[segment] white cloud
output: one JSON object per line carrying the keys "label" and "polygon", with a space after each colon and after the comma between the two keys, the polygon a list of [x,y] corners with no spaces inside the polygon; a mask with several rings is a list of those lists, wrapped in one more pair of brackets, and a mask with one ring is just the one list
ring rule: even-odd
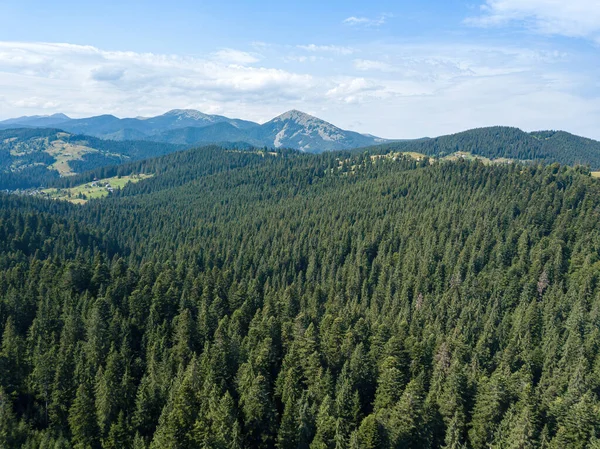
{"label": "white cloud", "polygon": [[337,84],[326,92],[327,98],[338,100],[347,103],[360,103],[368,100],[370,98],[385,96],[385,88],[372,80],[368,80],[364,78],[346,78],[338,80]]}
{"label": "white cloud", "polygon": [[344,19],[342,23],[351,26],[377,27],[382,25],[386,23],[387,15],[382,15],[376,18],[361,17],[353,16]]}
{"label": "white cloud", "polygon": [[56,102],[47,101],[42,98],[36,97],[27,97],[29,98],[24,98],[11,102],[14,107],[24,108],[47,109],[52,109],[60,106],[60,103]]}
{"label": "white cloud", "polygon": [[250,53],[233,49],[223,49],[218,51],[213,54],[214,58],[225,63],[238,64],[242,65],[245,64],[252,64],[260,61],[260,57],[254,53]]}
{"label": "white cloud", "polygon": [[308,56],[306,55],[301,55],[292,54],[288,55],[282,56],[282,60],[287,63],[308,63],[306,62],[314,63],[318,63],[324,61],[333,61],[333,59],[329,57],[313,55]]}
{"label": "white cloud", "polygon": [[[77,117],[110,113],[120,116],[150,116],[175,108],[190,108],[258,121],[265,121],[288,109],[308,110],[341,127],[361,126],[357,131],[393,138],[432,136],[479,126],[505,124],[530,129],[556,128],[599,138],[600,100],[597,88],[600,68],[591,65],[576,65],[590,54],[571,55],[554,49],[544,50],[477,44],[436,43],[420,45],[371,44],[358,46],[350,52],[340,50],[331,45],[281,46],[263,46],[261,63],[223,60],[210,53],[203,57],[104,50],[93,47],[64,44],[0,42],[0,119],[23,115],[60,112]],[[280,68],[290,51],[298,53],[296,62],[312,62],[301,66],[304,73]],[[369,55],[368,59],[355,59],[356,54]]]}
{"label": "white cloud", "polygon": [[124,76],[125,72],[124,68],[116,67],[112,67],[108,66],[104,67],[101,66],[91,70],[90,74],[92,79],[98,81],[116,81],[120,79]]}
{"label": "white cloud", "polygon": [[[337,110],[341,121],[349,124],[361,123],[359,131],[387,137],[402,136],[411,137],[434,136],[482,126],[503,125],[516,126],[527,130],[550,129],[562,129],[599,139],[600,133],[595,125],[600,117],[600,97],[593,87],[600,68],[580,68],[573,70],[572,62],[580,59],[582,55],[568,55],[563,52],[474,44],[430,44],[409,46],[386,46],[378,59],[353,60],[355,68],[368,76],[343,81],[329,91],[327,97],[332,103],[328,108]],[[585,86],[593,90],[584,91]]]}
{"label": "white cloud", "polygon": [[[254,60],[242,52],[223,50],[206,59],[172,55],[101,50],[95,47],[46,43],[0,42],[0,95],[4,95],[8,103],[19,109],[17,113],[30,113],[25,108],[35,109],[43,105],[60,105],[63,110],[76,116],[109,113],[134,116],[162,112],[167,109],[195,105],[208,109],[216,104],[227,105],[225,109],[233,113],[239,103],[260,101],[266,102],[282,100],[298,101],[317,83],[312,75],[295,73],[275,68],[247,66]],[[44,102],[30,102],[22,99],[43,97]]]}
{"label": "white cloud", "polygon": [[291,62],[304,63],[310,60],[314,61],[313,62],[317,60],[314,56],[310,58],[307,56],[288,55],[283,57],[283,61],[286,62]]}
{"label": "white cloud", "polygon": [[488,0],[481,7],[481,16],[468,18],[466,22],[473,25],[486,27],[491,26],[499,26],[514,23],[520,23],[537,32],[550,35],[562,35],[572,37],[587,38],[600,42],[600,5],[597,0]]}
{"label": "white cloud", "polygon": [[297,48],[310,52],[332,53],[342,55],[349,55],[355,53],[356,49],[349,47],[344,46],[328,45],[320,45],[310,44],[308,45],[298,45]]}
{"label": "white cloud", "polygon": [[357,70],[364,71],[381,71],[385,72],[392,71],[395,69],[391,65],[386,62],[374,60],[356,59],[354,62],[354,66]]}

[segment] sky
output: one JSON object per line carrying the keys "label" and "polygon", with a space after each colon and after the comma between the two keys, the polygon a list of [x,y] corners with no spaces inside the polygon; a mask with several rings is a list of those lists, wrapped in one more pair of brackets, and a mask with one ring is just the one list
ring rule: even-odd
{"label": "sky", "polygon": [[600,140],[600,0],[438,0],[402,1],[305,0],[301,2],[181,0],[177,1],[1,0],[0,5],[0,119],[61,112],[75,118],[104,114],[128,117],[159,115],[171,109],[193,109],[262,123],[290,109],[299,109],[343,128],[387,138],[413,138],[446,134],[477,127],[499,125],[515,126],[525,130],[560,129]]}

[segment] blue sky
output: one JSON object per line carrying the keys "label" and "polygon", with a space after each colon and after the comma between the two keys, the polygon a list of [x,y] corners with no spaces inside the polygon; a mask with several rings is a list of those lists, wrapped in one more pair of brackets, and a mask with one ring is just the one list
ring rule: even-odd
{"label": "blue sky", "polygon": [[600,1],[578,0],[368,1],[306,1],[300,2],[242,1],[56,1],[4,0],[0,5],[0,119],[22,115],[63,112],[75,117],[112,113],[118,116],[153,116],[174,108],[189,108],[262,122],[293,107],[318,116],[344,128],[392,138],[405,138],[440,135],[479,126],[510,125],[527,129],[561,129],[600,139]]}

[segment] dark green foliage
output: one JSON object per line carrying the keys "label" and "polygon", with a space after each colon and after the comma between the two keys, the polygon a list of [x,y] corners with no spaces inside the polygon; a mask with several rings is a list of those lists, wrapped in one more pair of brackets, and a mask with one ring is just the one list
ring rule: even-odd
{"label": "dark green foliage", "polygon": [[563,131],[543,131],[527,133],[517,128],[503,127],[489,127],[470,130],[455,134],[429,139],[393,142],[367,148],[372,151],[385,153],[391,151],[414,152],[425,154],[429,156],[443,157],[458,151],[467,152],[492,159],[503,158],[515,159],[522,161],[542,161],[547,163],[558,162],[562,164],[579,165],[588,165],[595,169],[600,169],[600,142],[570,134]]}
{"label": "dark green foliage", "polygon": [[90,449],[99,447],[100,434],[96,420],[93,395],[91,386],[83,382],[79,387],[69,414],[69,421],[72,437],[73,447],[79,449]]}
{"label": "dark green foliage", "polygon": [[157,174],[111,197],[79,206],[23,197],[0,195],[0,446],[10,448],[303,448],[594,448],[600,435],[600,183],[583,170],[556,165],[492,165],[470,162],[424,164],[408,159],[371,159],[368,154],[331,153],[317,156],[281,151],[273,155],[209,147],[133,164],[127,169],[147,169]]}

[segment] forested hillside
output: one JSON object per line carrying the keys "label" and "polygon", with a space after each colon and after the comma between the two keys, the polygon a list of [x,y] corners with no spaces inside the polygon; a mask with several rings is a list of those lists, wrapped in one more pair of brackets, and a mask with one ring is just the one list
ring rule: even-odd
{"label": "forested hillside", "polygon": [[70,134],[58,129],[39,129],[22,128],[16,129],[0,130],[0,189],[10,190],[46,186],[62,176],[69,176],[98,168],[172,153],[184,149],[182,145],[144,141],[123,141],[103,140],[95,137]]}
{"label": "forested hillside", "polygon": [[208,147],[113,169],[155,173],[153,177],[83,206],[31,198],[0,195],[0,448],[473,448],[598,448],[600,425],[600,184],[586,169],[552,165],[487,165],[467,161],[430,163],[406,158],[372,158],[370,154],[331,153],[311,155],[288,152],[246,152]]}
{"label": "forested hillside", "polygon": [[517,128],[503,127],[489,127],[470,130],[455,134],[435,138],[392,142],[369,148],[370,151],[386,153],[390,151],[413,152],[425,154],[429,156],[442,157],[450,155],[456,152],[465,152],[491,159],[507,159],[549,163],[556,162],[569,165],[588,165],[595,169],[600,169],[600,142],[593,140],[573,135],[563,131],[543,131],[527,133]]}
{"label": "forested hillside", "polygon": [[[155,157],[182,151],[191,145],[214,144],[231,149],[256,151],[254,147],[268,149],[299,148],[307,152],[320,152],[344,148],[360,153],[367,151],[372,154],[408,153],[419,159],[425,155],[434,158],[478,157],[501,162],[548,163],[558,162],[563,164],[588,166],[595,170],[600,169],[600,142],[559,131],[526,133],[516,128],[498,127],[476,129],[437,138],[389,142],[381,145],[356,149],[379,139],[341,130],[328,123],[297,111],[291,111],[263,125],[250,126],[239,121],[221,122],[202,127],[179,127],[165,131],[160,137],[151,137],[158,141],[136,140],[104,140],[97,137],[71,134],[58,129],[28,128],[0,130],[0,189],[13,190],[53,186],[74,185],[74,180],[63,180],[78,174],[91,181],[91,171],[123,172],[129,169],[117,169],[116,166]],[[187,124],[181,117],[191,111],[176,111],[161,118],[159,123],[165,120],[173,126]],[[140,121],[147,127],[156,122],[149,119]],[[120,122],[103,116],[101,121]],[[131,138],[135,134],[126,134],[117,139]],[[147,135],[136,137],[150,139]]]}

